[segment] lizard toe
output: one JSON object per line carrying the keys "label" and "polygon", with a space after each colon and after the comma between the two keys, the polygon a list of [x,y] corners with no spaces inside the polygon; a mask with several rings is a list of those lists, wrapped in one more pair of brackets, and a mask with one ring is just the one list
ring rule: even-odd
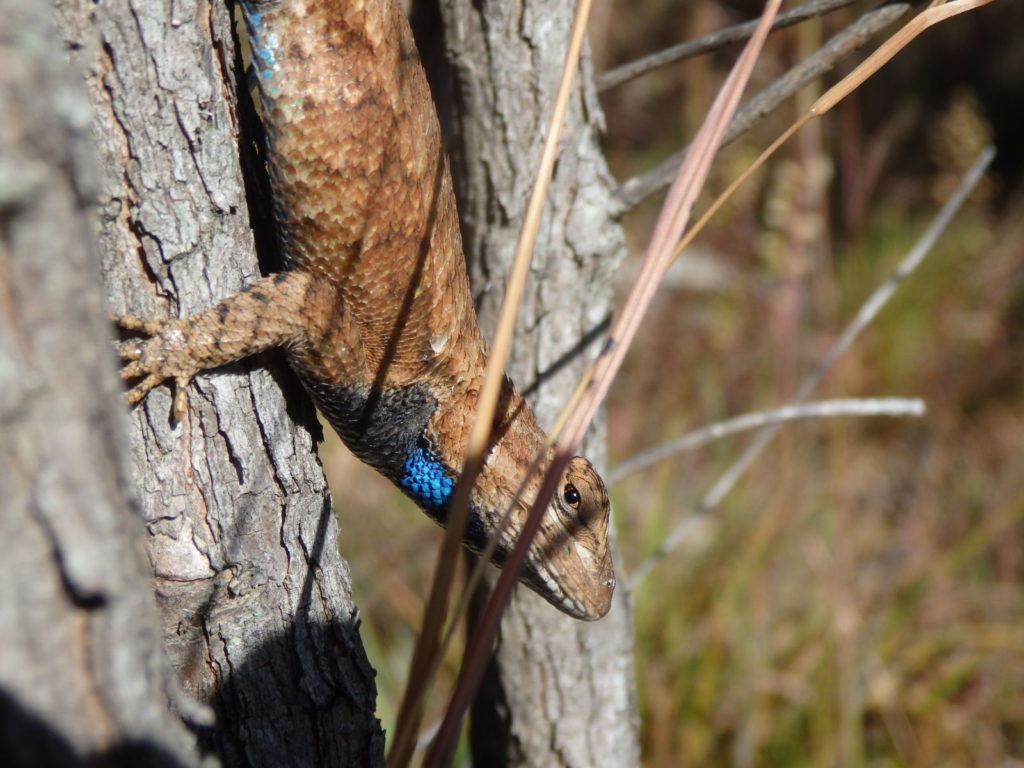
{"label": "lizard toe", "polygon": [[175,423],[181,422],[185,415],[188,403],[188,387],[191,377],[181,377],[175,377],[175,391],[172,409],[172,416]]}
{"label": "lizard toe", "polygon": [[[157,373],[149,373],[144,379],[133,387],[125,394],[125,398],[128,405],[134,405],[141,401],[151,390],[162,382],[166,377]],[[124,377],[124,370],[121,375]],[[141,372],[134,375],[140,375]]]}
{"label": "lizard toe", "polygon": [[112,322],[120,328],[127,331],[137,332],[150,333],[148,329],[150,324],[147,320],[131,314],[122,314],[110,313],[109,317]]}

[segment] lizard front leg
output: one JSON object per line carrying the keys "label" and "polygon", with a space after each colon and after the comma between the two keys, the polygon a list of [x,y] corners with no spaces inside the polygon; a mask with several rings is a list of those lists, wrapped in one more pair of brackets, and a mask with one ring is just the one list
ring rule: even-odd
{"label": "lizard front leg", "polygon": [[149,338],[124,342],[119,345],[120,358],[125,362],[121,374],[124,380],[142,378],[126,394],[127,403],[139,403],[155,386],[172,378],[175,384],[173,416],[177,422],[183,418],[187,404],[187,387],[193,377],[201,371],[230,363],[274,347],[296,350],[321,346],[328,337],[337,352],[336,365],[349,369],[352,376],[361,376],[365,365],[355,327],[337,291],[329,281],[301,271],[292,271],[266,277],[200,313],[188,317],[157,320],[128,315],[113,316],[114,321],[125,330],[144,334]]}

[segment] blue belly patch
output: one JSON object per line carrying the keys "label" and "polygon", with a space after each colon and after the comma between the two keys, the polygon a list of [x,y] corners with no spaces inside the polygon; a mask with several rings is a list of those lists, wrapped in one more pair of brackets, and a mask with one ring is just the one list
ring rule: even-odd
{"label": "blue belly patch", "polygon": [[454,481],[446,472],[443,466],[426,447],[417,446],[413,451],[404,464],[404,474],[400,482],[420,504],[428,508],[438,509],[447,506],[453,490]]}

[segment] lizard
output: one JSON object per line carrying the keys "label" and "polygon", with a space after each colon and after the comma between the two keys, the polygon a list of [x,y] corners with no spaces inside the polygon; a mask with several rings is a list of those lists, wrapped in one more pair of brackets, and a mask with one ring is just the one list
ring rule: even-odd
{"label": "lizard", "polygon": [[[275,230],[283,267],[200,313],[181,318],[147,319],[128,314],[114,318],[122,328],[141,337],[121,342],[122,378],[137,381],[125,395],[132,406],[167,379],[174,383],[173,414],[179,422],[187,407],[187,389],[195,374],[279,346],[321,412],[353,453],[393,482],[437,523],[446,523],[488,358],[470,290],[452,182],[434,104],[407,19],[397,0],[241,0],[265,139]],[[609,611],[615,579],[608,539],[609,497],[601,477],[585,457],[571,459],[527,556],[520,581],[570,617],[594,621]],[[479,554],[511,504],[513,512],[490,559],[500,567],[516,540],[552,454],[531,409],[506,376],[483,466],[471,493],[464,545]],[[537,455],[541,465],[526,476]]]}

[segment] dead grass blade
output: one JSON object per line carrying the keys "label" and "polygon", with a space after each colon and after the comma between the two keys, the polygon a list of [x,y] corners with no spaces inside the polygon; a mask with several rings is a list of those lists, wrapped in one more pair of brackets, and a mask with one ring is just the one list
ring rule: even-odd
{"label": "dead grass blade", "polygon": [[[867,44],[876,35],[915,10],[911,2],[888,2],[867,12],[851,24],[838,32],[815,52],[794,66],[744,103],[736,112],[725,134],[723,143],[729,143],[750,129],[805,85],[829,71],[847,56]],[[617,194],[620,213],[630,209],[670,184],[689,148],[684,147],[666,158],[655,167],[621,183]]]}
{"label": "dead grass blade", "polygon": [[[600,93],[659,68],[693,57],[712,52],[731,44],[745,39],[756,29],[757,19],[721,29],[697,39],[686,41],[614,68],[596,77],[595,84]],[[773,30],[785,28],[814,17],[821,16],[852,4],[856,0],[808,0],[794,8],[778,14],[772,26]]]}
{"label": "dead grass blade", "polygon": [[735,110],[778,3],[769,3],[757,30],[750,40],[722,88],[681,167],[676,181],[669,192],[645,253],[641,271],[624,304],[621,313],[614,322],[604,349],[594,362],[592,377],[578,404],[568,417],[559,444],[568,448],[577,445],[607,392],[646,311],[661,279],[675,257],[676,245],[683,234],[693,205],[703,184],[728,122]]}
{"label": "dead grass blade", "polygon": [[732,195],[739,186],[755,171],[786,141],[811,119],[826,113],[874,74],[920,34],[931,26],[963,13],[986,5],[994,0],[951,0],[943,4],[931,6],[909,21],[882,44],[848,75],[818,98],[811,107],[753,161],[726,189],[709,207],[694,226],[679,243],[673,258],[677,257],[693,240],[717,211]]}
{"label": "dead grass blade", "polygon": [[[952,0],[944,4],[934,4],[912,19],[881,45],[845,78],[816,100],[811,107],[760,155],[709,207],[675,249],[673,260],[689,245],[710,219],[743,182],[792,135],[811,119],[826,113],[876,72],[922,32],[941,21],[988,4],[993,0]],[[994,156],[994,148],[988,147],[979,157],[974,166],[965,176],[961,186],[944,207],[930,229],[902,263],[896,273],[872,295],[817,368],[802,383],[789,404],[799,404],[811,394],[827,371],[889,299],[899,284],[923,259],[932,242],[929,238],[941,232]],[[679,545],[695,519],[716,507],[781,428],[780,424],[766,426],[705,496],[693,514],[677,526],[654,553],[635,570],[631,583],[636,584],[649,572],[655,563]]]}

